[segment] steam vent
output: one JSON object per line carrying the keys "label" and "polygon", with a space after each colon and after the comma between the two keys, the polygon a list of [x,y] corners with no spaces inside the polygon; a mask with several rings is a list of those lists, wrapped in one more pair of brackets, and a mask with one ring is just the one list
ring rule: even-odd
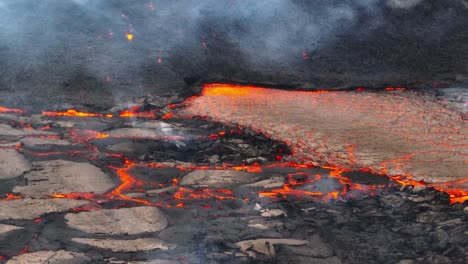
{"label": "steam vent", "polygon": [[0,0],[0,264],[291,264],[468,264],[468,0],[200,0]]}

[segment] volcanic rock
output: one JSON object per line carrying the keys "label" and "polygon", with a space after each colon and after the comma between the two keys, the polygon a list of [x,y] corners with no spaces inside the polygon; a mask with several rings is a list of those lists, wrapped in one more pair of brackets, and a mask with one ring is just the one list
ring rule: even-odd
{"label": "volcanic rock", "polygon": [[11,231],[17,230],[20,229],[24,229],[21,227],[10,225],[0,224],[0,236],[1,236]]}
{"label": "volcanic rock", "polygon": [[67,146],[71,145],[70,141],[56,139],[44,138],[24,138],[19,141],[26,147],[32,148],[40,146],[48,145]]}
{"label": "volcanic rock", "polygon": [[257,255],[257,253],[263,254],[270,257],[276,254],[275,250],[274,245],[279,244],[299,246],[304,245],[309,242],[304,240],[288,239],[272,239],[268,238],[266,239],[261,239],[249,240],[241,241],[236,243],[240,248],[240,249],[251,257],[255,258]]}
{"label": "volcanic rock", "polygon": [[164,135],[165,134],[158,133],[153,129],[132,128],[117,128],[119,129],[115,129],[108,132],[106,133],[111,137],[132,138],[136,137],[137,138],[156,138]]}
{"label": "volcanic rock", "polygon": [[30,170],[32,165],[20,154],[16,150],[12,149],[0,149],[0,180],[4,179],[8,179],[17,177]]}
{"label": "volcanic rock", "polygon": [[84,205],[88,203],[87,201],[73,200],[63,199],[31,199],[27,198],[27,199],[12,200],[3,202],[0,203],[0,220],[15,219],[33,219],[38,217],[44,214],[58,212],[63,212]]}
{"label": "volcanic rock", "polygon": [[286,245],[285,248],[286,247],[295,255],[307,256],[321,258],[327,258],[333,256],[333,251],[329,245],[323,242],[323,240],[317,235],[315,235],[310,238],[308,238],[308,244],[302,247],[291,247]]}
{"label": "volcanic rock", "polygon": [[35,169],[24,176],[28,181],[28,186],[15,186],[14,191],[28,197],[33,197],[37,198],[58,193],[84,192],[93,193],[104,193],[114,187],[111,178],[97,167],[87,163],[80,163],[62,160],[55,160],[51,161],[44,161],[32,163]]}
{"label": "volcanic rock", "polygon": [[140,143],[132,142],[122,142],[124,143],[120,143],[113,145],[109,146],[107,149],[112,151],[119,152],[125,152],[123,153],[131,152],[135,152],[136,150],[136,149],[140,148],[145,145]]}
{"label": "volcanic rock", "polygon": [[277,209],[264,209],[260,210],[261,214],[259,214],[263,217],[271,218],[276,217],[283,216],[287,216],[287,215],[283,210]]}
{"label": "volcanic rock", "polygon": [[197,187],[224,188],[233,187],[242,184],[250,183],[254,182],[259,179],[259,174],[244,172],[237,171],[211,170],[198,170],[189,173],[181,180],[180,185],[184,186]]}
{"label": "volcanic rock", "polygon": [[153,250],[159,249],[164,250],[168,250],[174,248],[174,246],[166,243],[161,240],[154,238],[144,238],[132,240],[103,239],[79,238],[73,238],[72,241],[77,243],[84,244],[104,249],[108,249],[115,252],[133,252]]}
{"label": "volcanic rock", "polygon": [[275,228],[280,228],[284,226],[284,223],[281,221],[277,220],[273,220],[261,218],[255,218],[248,221],[248,227],[254,228],[262,230],[274,229]]}
{"label": "volcanic rock", "polygon": [[2,124],[0,124],[0,136],[6,136],[21,137],[33,135],[57,135],[54,133],[45,131],[41,131],[30,129],[20,129],[14,128],[8,125]]}
{"label": "volcanic rock", "polygon": [[279,188],[283,187],[285,182],[284,177],[273,177],[269,179],[263,180],[249,184],[244,185],[244,187],[262,188],[263,189]]}
{"label": "volcanic rock", "polygon": [[150,190],[146,191],[145,195],[150,197],[153,196],[159,196],[160,194],[167,193],[173,193],[178,190],[176,186],[170,186],[169,187],[158,189]]}
{"label": "volcanic rock", "polygon": [[68,225],[73,228],[89,233],[100,234],[112,234],[131,235],[149,232],[157,232],[167,227],[168,221],[162,212],[156,207],[143,206],[141,207],[115,209],[105,209],[97,211],[86,212],[76,213],[78,214],[70,213],[65,215]]}
{"label": "volcanic rock", "polygon": [[14,257],[7,262],[7,264],[81,264],[90,263],[91,259],[85,256],[85,254],[61,250],[59,251],[42,251],[24,254]]}

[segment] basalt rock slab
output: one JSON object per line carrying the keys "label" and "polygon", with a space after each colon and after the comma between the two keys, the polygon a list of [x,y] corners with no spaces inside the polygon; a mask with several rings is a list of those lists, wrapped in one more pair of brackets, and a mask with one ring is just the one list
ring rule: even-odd
{"label": "basalt rock slab", "polygon": [[28,136],[47,135],[55,135],[54,133],[45,131],[40,131],[32,129],[20,129],[14,128],[8,125],[2,124],[0,124],[0,136],[20,137]]}
{"label": "basalt rock slab", "polygon": [[90,258],[89,258],[82,253],[71,252],[62,250],[58,251],[41,251],[30,253],[25,254],[14,257],[7,262],[7,264],[81,264],[92,263]]}
{"label": "basalt rock slab", "polygon": [[79,238],[73,238],[72,241],[78,243],[109,250],[116,252],[134,252],[154,250],[168,250],[175,247],[174,246],[166,243],[165,242],[155,238],[144,238],[132,240],[103,239]]}
{"label": "basalt rock slab", "polygon": [[0,180],[9,179],[17,177],[30,170],[31,166],[30,162],[26,159],[14,149],[0,149]]}
{"label": "basalt rock slab", "polygon": [[10,225],[0,224],[0,236],[1,236],[10,232],[13,231],[21,229],[24,229],[21,227]]}
{"label": "basalt rock slab", "polygon": [[69,141],[57,139],[43,138],[24,138],[19,141],[26,147],[33,148],[47,146],[45,145],[64,146],[68,146],[72,144]]}
{"label": "basalt rock slab", "polygon": [[115,137],[120,138],[118,137],[125,138],[158,138],[164,136],[164,134],[163,133],[159,133],[153,129],[137,128],[117,128],[119,129],[112,130],[106,133],[111,137]]}
{"label": "basalt rock slab", "polygon": [[237,171],[209,170],[199,170],[188,173],[181,181],[179,184],[183,186],[200,187],[223,188],[232,187],[243,184],[252,183],[259,179],[259,174],[244,172]]}
{"label": "basalt rock slab", "polygon": [[268,238],[266,239],[262,239],[248,240],[242,241],[235,243],[241,248],[239,249],[247,254],[251,257],[256,258],[258,254],[262,254],[266,256],[271,257],[275,255],[276,253],[274,246],[278,244],[286,245],[299,246],[306,245],[307,241],[303,240],[291,239],[272,239]]}
{"label": "basalt rock slab", "polygon": [[323,240],[317,235],[313,235],[312,237],[308,238],[308,244],[304,246],[300,247],[290,246],[286,245],[283,247],[285,247],[294,255],[306,256],[310,257],[321,258],[328,258],[333,256],[334,255],[331,246],[323,242]]}
{"label": "basalt rock slab", "polygon": [[0,203],[0,220],[15,219],[33,219],[39,217],[44,214],[58,212],[64,212],[74,208],[79,207],[88,203],[87,201],[74,200],[62,199],[23,199],[7,201]]}
{"label": "basalt rock slab", "polygon": [[77,214],[70,213],[64,216],[69,226],[76,229],[89,233],[99,234],[124,235],[132,235],[150,232],[156,232],[162,230],[167,227],[168,221],[162,211],[155,207],[141,206],[143,207],[138,207],[115,209],[105,209],[97,211],[77,213]]}
{"label": "basalt rock slab", "polygon": [[13,191],[19,193],[24,196],[38,198],[57,193],[86,192],[91,193],[104,193],[114,187],[111,178],[97,167],[87,163],[80,163],[62,160],[53,160],[51,161],[43,161],[33,163],[34,170],[28,173],[24,176],[28,181],[28,186],[16,186]]}

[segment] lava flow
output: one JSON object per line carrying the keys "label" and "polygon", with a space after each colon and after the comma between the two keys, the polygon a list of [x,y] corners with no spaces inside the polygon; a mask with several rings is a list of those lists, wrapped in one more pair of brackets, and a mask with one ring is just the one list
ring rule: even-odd
{"label": "lava flow", "polygon": [[[56,117],[100,117],[111,118],[116,117],[127,118],[131,117],[146,118],[158,118],[153,111],[140,111],[140,106],[135,106],[130,109],[122,110],[118,115],[110,114],[94,113],[78,111],[74,109],[69,109],[65,111],[57,111],[53,112],[49,111],[43,111],[42,114],[43,116]],[[18,109],[13,109],[9,112],[15,112],[12,110],[23,111]],[[0,108],[0,112],[2,112],[2,108]],[[15,113],[21,113],[20,111]]]}
{"label": "lava flow", "polygon": [[[467,122],[454,110],[443,107],[431,97],[417,94],[400,87],[389,87],[380,92],[352,91],[348,92],[334,91],[287,91],[250,86],[223,84],[208,84],[203,87],[202,96],[187,102],[187,107],[178,113],[180,117],[189,117],[198,116],[216,121],[248,127],[289,145],[293,153],[292,158],[300,163],[319,165],[331,165],[338,168],[351,169],[368,169],[378,174],[387,175],[402,184],[419,185],[424,182],[429,186],[448,193],[452,202],[462,202],[468,199],[466,179],[468,169],[466,150],[468,143],[466,134]],[[290,193],[290,186],[286,184],[284,190],[277,192]]]}
{"label": "lava flow", "polygon": [[26,113],[26,111],[21,109],[9,108],[1,106],[0,107],[0,113],[17,113],[21,114]]}

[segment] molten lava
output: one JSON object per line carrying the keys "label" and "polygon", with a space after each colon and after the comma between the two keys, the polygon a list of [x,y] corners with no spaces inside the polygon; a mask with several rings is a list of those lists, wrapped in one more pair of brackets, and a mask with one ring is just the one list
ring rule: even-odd
{"label": "molten lava", "polygon": [[21,109],[9,108],[5,108],[7,107],[0,106],[0,113],[17,113],[21,114],[26,113],[26,111]]}
{"label": "molten lava", "polygon": [[[93,113],[81,112],[74,109],[68,109],[67,111],[61,112],[42,112],[42,115],[45,116],[57,116],[76,117],[102,117],[105,115],[101,114]],[[106,117],[113,117],[111,116],[107,116],[106,114]]]}

